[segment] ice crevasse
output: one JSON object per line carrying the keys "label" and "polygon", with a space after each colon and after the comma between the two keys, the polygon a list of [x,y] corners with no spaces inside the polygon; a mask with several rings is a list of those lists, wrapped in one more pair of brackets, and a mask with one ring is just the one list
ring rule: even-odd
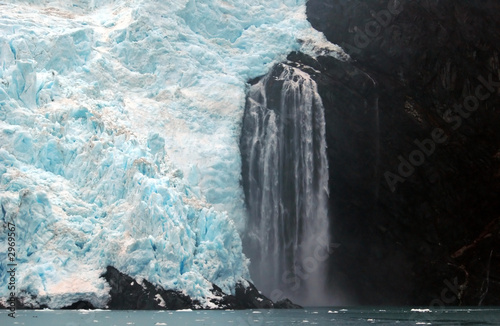
{"label": "ice crevasse", "polygon": [[[166,1],[144,0],[78,0],[74,1],[40,0],[2,0],[0,4],[0,196],[2,227],[0,234],[0,275],[5,276],[8,268],[6,222],[14,222],[16,230],[17,295],[27,304],[57,308],[85,299],[97,307],[105,307],[109,297],[109,287],[101,275],[109,265],[139,280],[144,279],[168,289],[177,289],[207,305],[212,282],[231,294],[236,283],[250,277],[239,234],[245,227],[245,209],[240,181],[241,163],[238,142],[248,80],[264,74],[291,51],[300,50],[312,55],[344,56],[340,48],[327,42],[322,34],[312,29],[305,15],[305,0],[228,1],[218,0],[180,0]],[[0,279],[0,299],[8,298],[7,276]]]}

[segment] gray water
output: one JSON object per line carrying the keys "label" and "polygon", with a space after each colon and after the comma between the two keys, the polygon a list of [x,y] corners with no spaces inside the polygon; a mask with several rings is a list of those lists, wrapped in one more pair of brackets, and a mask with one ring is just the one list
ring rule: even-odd
{"label": "gray water", "polygon": [[500,308],[445,308],[441,309],[379,308],[310,308],[303,310],[254,310],[232,311],[102,311],[23,310],[17,311],[15,319],[8,317],[7,311],[0,311],[0,325],[71,326],[97,325],[112,326],[142,325],[146,326],[175,325],[185,326],[198,325],[297,325],[470,325],[500,325]]}

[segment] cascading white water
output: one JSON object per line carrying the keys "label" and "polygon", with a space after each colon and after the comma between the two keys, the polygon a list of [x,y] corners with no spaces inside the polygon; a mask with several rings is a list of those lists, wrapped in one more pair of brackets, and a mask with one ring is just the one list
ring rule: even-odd
{"label": "cascading white water", "polygon": [[260,290],[275,300],[285,296],[301,304],[325,304],[326,292],[326,265],[328,245],[328,165],[326,151],[324,108],[315,82],[307,73],[283,63],[250,88],[243,125],[241,144],[243,163],[243,181],[250,215],[247,230],[246,248],[251,260],[252,277]]}

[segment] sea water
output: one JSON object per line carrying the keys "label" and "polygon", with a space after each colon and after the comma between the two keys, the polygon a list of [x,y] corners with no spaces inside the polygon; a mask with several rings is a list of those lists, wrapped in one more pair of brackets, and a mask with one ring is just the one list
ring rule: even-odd
{"label": "sea water", "polygon": [[15,314],[15,318],[11,318],[5,310],[0,312],[0,325],[23,325],[50,326],[63,325],[67,326],[94,325],[116,326],[129,325],[180,325],[184,326],[197,325],[348,325],[466,325],[500,325],[500,308],[473,308],[463,307],[431,309],[427,308],[386,308],[382,307],[372,308],[322,308],[291,310],[250,310],[198,311],[185,310],[177,311],[148,311],[68,310],[18,310]]}

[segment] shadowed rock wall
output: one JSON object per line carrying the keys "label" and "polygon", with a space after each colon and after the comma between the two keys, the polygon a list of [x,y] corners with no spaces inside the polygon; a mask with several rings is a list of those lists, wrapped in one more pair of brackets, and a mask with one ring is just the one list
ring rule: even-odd
{"label": "shadowed rock wall", "polygon": [[352,61],[345,63],[323,57],[316,61],[299,54],[292,54],[288,59],[309,65],[320,71],[314,75],[326,109],[328,154],[330,170],[330,208],[333,239],[341,244],[330,259],[332,290],[338,293],[340,303],[366,304],[459,305],[500,305],[500,25],[500,4],[496,1],[427,1],[309,0],[308,17],[315,28],[324,32],[329,40],[342,46],[352,56]]}

